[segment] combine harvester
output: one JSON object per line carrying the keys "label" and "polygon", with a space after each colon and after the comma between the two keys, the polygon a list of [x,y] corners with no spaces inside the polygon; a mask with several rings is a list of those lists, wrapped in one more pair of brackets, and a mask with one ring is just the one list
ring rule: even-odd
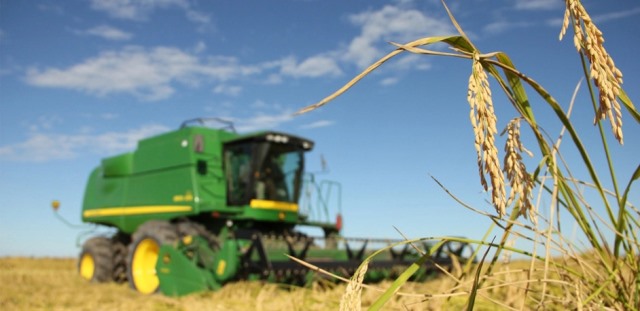
{"label": "combine harvester", "polygon": [[[133,289],[146,294],[159,292],[172,296],[183,295],[198,291],[218,289],[226,283],[237,280],[264,280],[286,283],[303,284],[311,280],[316,273],[289,259],[286,255],[298,258],[316,267],[348,277],[372,251],[371,244],[387,247],[400,240],[354,239],[341,237],[340,184],[328,181],[316,182],[312,174],[304,174],[304,153],[312,149],[313,141],[278,132],[262,132],[244,135],[237,134],[230,123],[219,129],[204,126],[205,118],[187,121],[177,130],[139,141],[135,151],[103,159],[100,165],[91,174],[87,183],[82,212],[82,221],[116,228],[114,236],[96,236],[85,241],[79,259],[79,272],[82,277],[93,282],[128,282]],[[395,276],[420,256],[414,249],[406,244],[389,248],[370,262],[366,280],[374,281]],[[451,266],[453,256],[462,257],[470,253],[468,245],[448,242],[413,276],[418,281],[435,271],[435,264]],[[320,236],[310,236],[300,231],[300,227],[317,228]],[[428,244],[419,245],[428,250]],[[336,211],[329,205],[337,205]]]}

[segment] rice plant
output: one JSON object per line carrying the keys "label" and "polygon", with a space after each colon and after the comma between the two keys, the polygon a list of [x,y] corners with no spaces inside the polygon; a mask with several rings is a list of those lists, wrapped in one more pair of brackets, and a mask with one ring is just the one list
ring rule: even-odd
{"label": "rice plant", "polygon": [[[457,31],[458,35],[421,38],[405,44],[392,43],[397,48],[377,61],[338,90],[317,103],[298,111],[305,113],[321,107],[345,92],[363,78],[389,60],[401,54],[410,53],[434,57],[451,57],[470,62],[467,96],[481,188],[489,192],[495,213],[487,213],[467,205],[436,179],[433,179],[461,205],[494,222],[481,239],[467,239],[444,237],[427,240],[452,240],[475,244],[483,254],[480,264],[467,263],[450,271],[442,269],[448,285],[428,293],[403,292],[402,288],[415,269],[411,266],[370,304],[370,309],[381,309],[392,297],[406,295],[415,297],[417,304],[435,309],[443,305],[471,308],[544,309],[593,309],[634,310],[640,307],[640,245],[638,239],[640,210],[627,198],[633,185],[640,177],[640,164],[631,174],[630,180],[621,180],[616,172],[605,122],[609,123],[614,143],[622,145],[624,141],[622,117],[625,110],[631,122],[640,123],[640,115],[623,89],[622,73],[604,47],[604,37],[579,0],[566,0],[564,19],[560,32],[561,40],[571,29],[594,112],[593,122],[600,132],[600,150],[586,147],[571,118],[571,105],[566,111],[549,92],[532,78],[519,71],[507,54],[500,52],[482,53],[473,43],[456,21],[444,2],[444,7]],[[538,97],[552,109],[563,129],[558,133],[548,134],[535,112],[544,107],[532,107],[529,95]],[[367,265],[366,260],[345,291],[341,305],[346,309],[361,309],[361,276]],[[514,109],[511,116],[497,115],[494,106],[492,88],[500,90]],[[560,150],[561,143],[570,144],[578,151],[579,160],[568,164]],[[522,156],[529,153],[527,148],[537,150],[536,167],[527,167]],[[604,153],[608,165],[603,169],[592,161],[594,151]],[[499,132],[506,136],[506,145],[500,149],[496,143]],[[505,265],[514,253],[528,260]],[[588,171],[587,179],[577,179],[573,173],[578,169]],[[442,42],[451,48],[447,52],[431,47]],[[521,141],[521,131],[526,131],[533,137],[532,141]],[[425,253],[416,265],[428,260],[432,253]],[[526,247],[516,247],[513,241],[525,241]],[[499,232],[496,241],[490,241],[492,232]],[[499,149],[505,150],[501,162]],[[499,127],[500,122],[506,124],[503,131]],[[572,232],[571,225],[578,229]]]}

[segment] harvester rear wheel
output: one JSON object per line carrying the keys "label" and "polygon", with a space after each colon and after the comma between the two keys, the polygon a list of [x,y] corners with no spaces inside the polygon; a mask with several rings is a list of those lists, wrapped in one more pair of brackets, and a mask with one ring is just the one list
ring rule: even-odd
{"label": "harvester rear wheel", "polygon": [[113,280],[118,283],[123,283],[127,281],[127,246],[130,242],[130,237],[120,232],[110,239],[112,243],[113,259]]}
{"label": "harvester rear wheel", "polygon": [[93,237],[85,242],[79,257],[78,270],[82,278],[92,282],[102,283],[103,282],[108,282],[112,280],[113,263],[112,258],[112,244],[109,238],[103,237]]}
{"label": "harvester rear wheel", "polygon": [[139,227],[132,237],[132,242],[129,247],[129,253],[127,259],[127,276],[131,287],[140,292],[146,294],[156,293],[159,289],[159,280],[156,271],[156,264],[158,257],[160,246],[166,244],[174,244],[178,239],[178,235],[176,226],[166,221],[149,221]]}

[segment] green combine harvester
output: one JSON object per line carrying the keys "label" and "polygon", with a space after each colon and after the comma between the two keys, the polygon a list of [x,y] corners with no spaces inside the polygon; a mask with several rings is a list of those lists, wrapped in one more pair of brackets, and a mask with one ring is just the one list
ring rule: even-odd
{"label": "green combine harvester", "polygon": [[[313,149],[313,141],[283,133],[263,132],[244,135],[237,134],[230,123],[223,128],[204,127],[205,119],[186,120],[178,130],[140,140],[135,151],[103,159],[100,165],[91,173],[86,188],[82,211],[82,221],[116,228],[113,236],[96,236],[85,241],[79,259],[79,272],[82,277],[93,282],[128,282],[133,289],[146,294],[160,292],[169,296],[183,295],[198,291],[218,289],[226,283],[238,280],[262,280],[303,285],[313,279],[315,272],[289,259],[288,255],[303,260],[316,267],[349,277],[372,250],[371,245],[378,244],[385,248],[399,240],[351,239],[341,237],[340,184],[327,181],[317,182],[313,175],[304,172],[304,153]],[[373,281],[393,277],[417,259],[419,254],[407,245],[392,247],[378,256],[370,263],[366,279]],[[435,271],[435,264],[450,266],[453,256],[463,257],[469,246],[448,242],[414,276],[418,281]],[[300,231],[301,227],[316,228],[320,236],[311,236]]]}

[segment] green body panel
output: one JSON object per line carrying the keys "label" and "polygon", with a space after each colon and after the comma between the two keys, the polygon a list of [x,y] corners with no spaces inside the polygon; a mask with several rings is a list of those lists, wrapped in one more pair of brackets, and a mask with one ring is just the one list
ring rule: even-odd
{"label": "green body panel", "polygon": [[124,154],[108,158],[102,160],[102,171],[105,177],[121,177],[131,175],[133,171],[133,162],[134,157],[133,153],[126,153]]}
{"label": "green body panel", "polygon": [[[268,132],[261,132],[245,135],[241,135],[223,130],[201,127],[185,127],[174,131],[141,140],[134,151],[103,159],[100,166],[94,169],[88,180],[84,196],[82,220],[115,227],[124,233],[131,234],[143,223],[150,220],[170,220],[182,217],[198,217],[202,215],[211,215],[215,212],[220,218],[238,221],[241,227],[243,221],[249,225],[256,221],[295,225],[301,221],[297,211],[274,209],[252,208],[249,203],[230,205],[227,196],[227,182],[229,172],[224,171],[224,144],[241,144],[245,142],[264,141],[268,135],[287,135]],[[300,144],[304,144],[304,151],[311,149],[312,142],[292,136],[288,136]],[[235,166],[229,170],[237,172],[241,170],[239,166]],[[232,166],[241,164],[230,162]],[[251,156],[256,157],[255,150]]]}
{"label": "green body panel", "polygon": [[[347,261],[348,257],[346,251],[343,249],[315,249],[311,248],[306,255],[310,258],[317,260],[336,261]],[[275,261],[288,261],[289,259],[286,254],[287,254],[287,248],[276,249],[267,249],[267,256],[270,260]]]}
{"label": "green body panel", "polygon": [[159,259],[156,265],[156,270],[160,283],[159,288],[162,293],[168,296],[180,296],[195,292],[209,290],[213,290],[221,288],[221,283],[217,282],[209,271],[200,267],[193,262],[193,260],[184,255],[181,251],[169,245],[165,245],[160,248],[159,255]]}
{"label": "green body panel", "polygon": [[[219,289],[226,283],[237,279],[239,273],[242,269],[242,258],[247,250],[252,247],[252,240],[236,238],[226,226],[218,236],[220,246],[213,250],[206,240],[198,236],[191,237],[180,241],[177,245],[164,245],[160,247],[156,269],[160,284],[160,291],[164,294],[170,296],[181,296],[196,292]],[[257,280],[261,279],[276,282],[281,281],[283,276],[292,277],[294,271],[306,271],[304,279],[311,280],[314,273],[295,263],[291,262],[286,254],[290,251],[281,240],[279,245],[271,244],[265,248],[266,264],[287,263],[286,268],[280,268],[279,272],[274,270],[266,274],[256,271],[244,276],[249,280]],[[345,250],[340,249],[311,248],[307,253],[306,260],[318,260],[326,262],[348,262],[349,258]],[[373,280],[378,279],[389,274],[388,272],[380,271],[367,277]],[[250,259],[253,263],[257,263],[261,260],[259,251],[254,251]],[[351,261],[351,266],[358,266],[360,261]]]}
{"label": "green body panel", "polygon": [[116,227],[126,233],[132,233],[140,224],[153,219],[172,219],[183,216],[191,216],[213,211],[240,212],[236,209],[229,209],[226,205],[226,186],[222,169],[222,147],[224,142],[240,136],[223,130],[195,127],[188,127],[139,141],[137,150],[105,159],[91,174],[86,187],[83,205],[82,221],[99,223]]}
{"label": "green body panel", "polygon": [[239,249],[240,249],[239,241],[228,237],[227,230],[224,229],[220,237],[223,242],[221,248],[217,253],[213,262],[213,266],[211,270],[214,274],[214,277],[218,282],[223,283],[228,281],[235,277],[240,267],[240,262],[239,257],[240,253]]}

